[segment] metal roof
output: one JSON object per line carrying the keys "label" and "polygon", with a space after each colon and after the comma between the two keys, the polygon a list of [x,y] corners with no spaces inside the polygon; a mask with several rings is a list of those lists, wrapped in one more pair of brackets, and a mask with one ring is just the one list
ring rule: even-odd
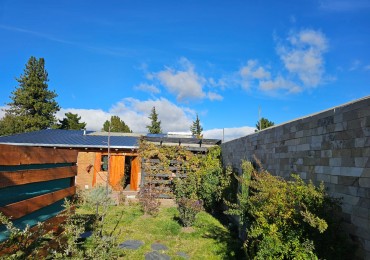
{"label": "metal roof", "polygon": [[[47,129],[43,130],[0,137],[0,144],[16,145],[35,146],[62,147],[87,148],[108,148],[108,135],[90,135],[94,131],[86,131],[84,135],[84,130],[69,130],[51,129]],[[139,137],[135,136],[110,136],[110,148],[138,148]]]}
{"label": "metal roof", "polygon": [[[0,136],[0,144],[34,146],[60,147],[77,148],[108,148],[108,132],[99,132],[79,130],[46,129],[44,130],[37,131],[6,136]],[[165,145],[168,144],[176,145],[207,147],[220,144],[222,141],[215,139],[203,139],[191,138],[168,136],[165,134],[143,134],[121,133],[111,133],[110,140],[110,147],[114,149],[137,149],[141,137],[143,136],[145,140]]]}

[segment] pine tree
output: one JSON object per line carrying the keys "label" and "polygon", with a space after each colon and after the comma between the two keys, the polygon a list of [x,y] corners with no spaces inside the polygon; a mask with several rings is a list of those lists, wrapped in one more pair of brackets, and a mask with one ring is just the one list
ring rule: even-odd
{"label": "pine tree", "polygon": [[59,120],[59,124],[58,124],[57,128],[61,129],[78,130],[84,129],[86,127],[86,123],[84,122],[80,122],[81,118],[78,114],[75,114],[68,112],[66,113],[65,114],[65,118],[64,118],[61,120]]}
{"label": "pine tree", "polygon": [[111,116],[111,117],[110,121],[106,120],[103,126],[102,131],[108,132],[109,131],[109,127],[111,127],[110,132],[119,132],[128,133],[132,133],[132,130],[128,127],[130,126],[126,125],[124,121],[119,118],[121,117],[115,116]]}
{"label": "pine tree", "polygon": [[158,121],[158,113],[157,115],[155,107],[153,107],[150,115],[149,118],[151,121],[151,125],[146,126],[151,134],[157,134],[162,133],[161,125],[161,121]]}
{"label": "pine tree", "polygon": [[270,121],[267,119],[263,117],[262,117],[260,121],[257,121],[256,126],[257,130],[254,131],[256,132],[260,130],[262,130],[269,127],[274,126],[274,122]]}
{"label": "pine tree", "polygon": [[193,133],[191,134],[197,137],[197,138],[201,138],[202,136],[203,127],[201,126],[200,121],[197,113],[196,118],[195,122],[194,120],[193,122],[191,126],[190,127],[190,131]]}
{"label": "pine tree", "polygon": [[[0,123],[0,135],[7,134],[11,134],[45,129],[53,125],[56,121],[55,114],[60,108],[55,100],[57,96],[56,92],[48,90],[48,74],[45,68],[45,62],[43,58],[37,59],[35,57],[31,57],[28,61],[23,75],[16,79],[20,85],[13,91],[11,96],[12,102],[8,103],[9,108],[5,110],[5,116]],[[15,125],[9,125],[12,121]]]}

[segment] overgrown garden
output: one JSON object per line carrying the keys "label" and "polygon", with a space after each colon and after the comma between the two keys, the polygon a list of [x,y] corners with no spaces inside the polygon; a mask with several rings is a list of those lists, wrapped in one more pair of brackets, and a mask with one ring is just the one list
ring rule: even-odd
{"label": "overgrown garden", "polygon": [[[190,258],[201,259],[340,259],[350,257],[349,244],[342,232],[340,212],[340,201],[329,197],[323,185],[315,186],[310,182],[306,183],[295,174],[288,180],[273,176],[261,167],[256,158],[253,162],[242,161],[242,173],[232,172],[230,168],[224,168],[221,162],[221,151],[219,147],[211,147],[206,154],[192,152],[181,146],[163,146],[141,141],[139,151],[145,174],[145,185],[141,188],[138,204],[124,205],[117,205],[111,200],[106,188],[100,187],[80,193],[75,205],[66,202],[65,222],[62,228],[65,232],[33,236],[28,228],[24,231],[16,229],[5,217],[1,217],[1,222],[7,226],[10,236],[0,249],[8,248],[8,259],[25,259],[35,257],[53,258],[98,259],[140,258],[150,250],[150,243],[163,242],[170,248],[168,254],[175,259],[181,259],[177,252],[182,252]],[[138,250],[119,249],[119,245],[126,239],[135,239],[143,242],[143,246]],[[160,207],[160,197],[172,197],[176,202],[176,207]],[[236,233],[232,228],[232,220],[236,218],[240,220]],[[230,225],[225,220],[227,215]],[[37,230],[45,228],[40,225]]]}

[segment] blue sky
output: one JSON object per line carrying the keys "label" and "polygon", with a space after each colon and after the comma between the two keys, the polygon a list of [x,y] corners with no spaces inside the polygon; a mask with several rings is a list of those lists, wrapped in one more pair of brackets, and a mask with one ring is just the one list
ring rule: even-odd
{"label": "blue sky", "polygon": [[58,92],[57,101],[63,109],[57,114],[60,118],[68,111],[78,113],[87,124],[87,129],[98,130],[110,115],[118,115],[136,132],[145,132],[151,107],[156,106],[164,131],[187,131],[198,112],[207,137],[220,138],[225,127],[226,140],[252,132],[258,117],[259,106],[262,116],[278,124],[360,98],[370,94],[370,2],[365,0],[275,1],[97,1],[34,1],[0,0],[0,106],[4,106],[10,101],[9,96],[17,85],[15,78],[20,76],[30,56],[45,58],[49,79],[49,88]]}

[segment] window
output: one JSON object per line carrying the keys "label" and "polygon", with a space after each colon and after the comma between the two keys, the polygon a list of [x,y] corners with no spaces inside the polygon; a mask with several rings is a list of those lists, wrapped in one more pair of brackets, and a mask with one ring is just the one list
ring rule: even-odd
{"label": "window", "polygon": [[108,155],[102,155],[101,158],[101,169],[99,170],[104,171],[108,171]]}

